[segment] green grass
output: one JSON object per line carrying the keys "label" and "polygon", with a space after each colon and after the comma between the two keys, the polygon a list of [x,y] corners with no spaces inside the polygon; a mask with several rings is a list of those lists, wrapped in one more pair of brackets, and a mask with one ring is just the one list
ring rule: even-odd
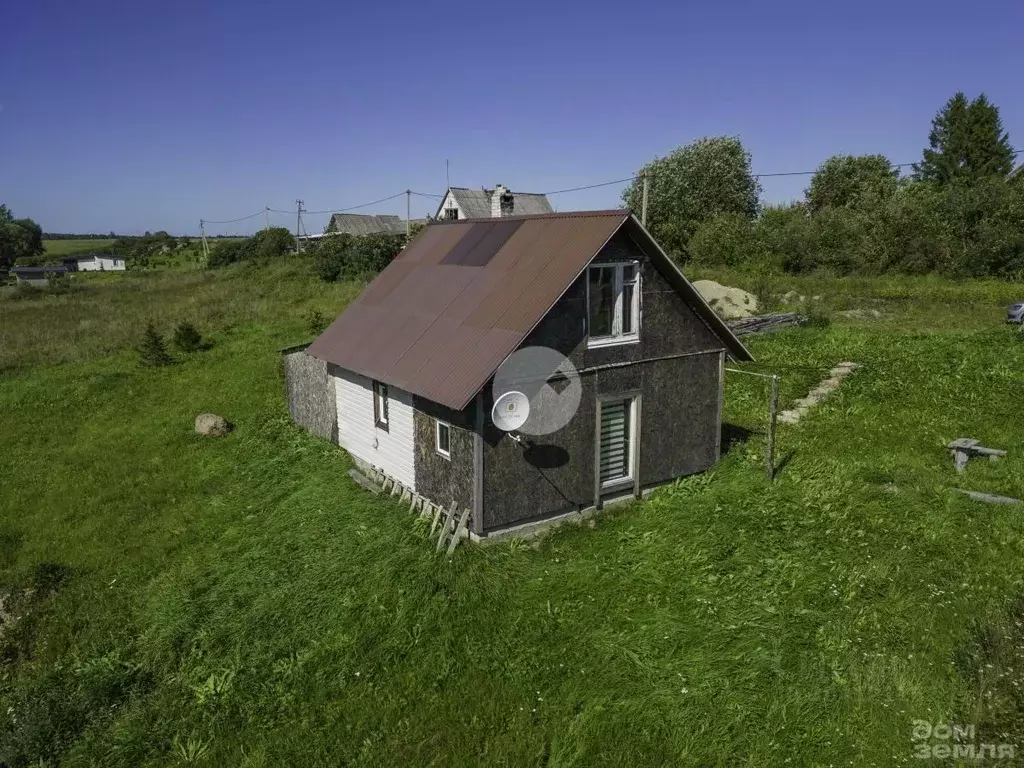
{"label": "green grass", "polygon": [[60,240],[43,240],[47,256],[58,257],[103,250],[114,243],[114,239],[64,239]]}
{"label": "green grass", "polygon": [[[65,345],[59,334],[41,340],[63,364],[38,359],[18,344],[0,384],[0,437],[0,583],[16,589],[64,576],[59,591],[32,598],[33,613],[0,646],[0,763],[40,757],[68,765],[608,765],[915,765],[912,721],[977,723],[987,741],[1020,740],[1019,601],[1024,591],[1024,520],[1018,508],[980,505],[948,490],[953,485],[1024,497],[1024,435],[1019,430],[1024,342],[1011,329],[974,320],[1002,300],[983,292],[961,310],[964,326],[901,334],[866,322],[796,330],[750,340],[759,365],[783,373],[783,403],[801,396],[839,359],[864,364],[797,426],[780,428],[779,453],[788,460],[773,486],[765,485],[762,462],[765,386],[755,377],[729,375],[725,421],[755,431],[712,472],[686,479],[586,526],[563,529],[534,547],[516,543],[458,550],[450,562],[432,555],[422,523],[392,501],[371,496],[349,480],[345,453],[296,429],[287,418],[277,349],[304,337],[301,307],[336,311],[358,287],[316,285],[295,260],[272,268],[142,278],[122,293],[76,293],[61,301],[0,302],[3,328],[16,316],[20,335],[52,314],[63,329],[93,316],[107,341]],[[169,322],[191,306],[215,345],[163,370],[142,370],[129,350],[131,322],[156,309]],[[1010,451],[1001,463],[974,462],[957,478],[943,445],[963,434]],[[194,415],[210,409],[238,425],[226,439],[201,439],[191,433]],[[821,293],[843,289],[821,280]]]}

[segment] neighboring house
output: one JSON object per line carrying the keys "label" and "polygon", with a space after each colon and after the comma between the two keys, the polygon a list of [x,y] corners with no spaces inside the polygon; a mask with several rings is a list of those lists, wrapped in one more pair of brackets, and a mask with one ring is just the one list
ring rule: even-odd
{"label": "neighboring house", "polygon": [[124,258],[113,254],[103,253],[88,253],[84,254],[77,254],[63,258],[62,261],[69,271],[124,271],[126,267]]}
{"label": "neighboring house", "polygon": [[514,192],[499,184],[493,189],[475,189],[450,187],[438,208],[435,219],[442,220],[457,220],[511,216],[520,216],[552,213],[553,209],[545,194]]}
{"label": "neighboring house", "polygon": [[[580,511],[712,467],[720,457],[724,359],[751,360],[751,355],[629,211],[616,210],[532,216],[483,221],[445,221],[430,223],[309,348],[285,355],[290,409],[298,422],[347,449],[357,461],[379,468],[409,489],[441,506],[471,510],[471,530],[478,538],[523,523]],[[492,380],[497,370],[515,351],[528,347],[548,347],[566,356],[580,373],[581,403],[567,427],[522,443],[492,424]]]}
{"label": "neighboring house", "polygon": [[60,265],[46,265],[42,266],[22,267],[15,266],[11,270],[17,281],[37,286],[45,286],[49,284],[49,279],[51,275],[63,275],[71,271],[66,266]]}
{"label": "neighboring house", "polygon": [[405,234],[406,228],[405,221],[396,215],[376,215],[341,213],[335,213],[331,218],[323,234],[343,233],[357,236],[375,234]]}

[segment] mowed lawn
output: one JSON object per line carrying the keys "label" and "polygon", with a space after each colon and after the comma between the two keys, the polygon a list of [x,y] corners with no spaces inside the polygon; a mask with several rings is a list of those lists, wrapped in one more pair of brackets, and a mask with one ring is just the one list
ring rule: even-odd
{"label": "mowed lawn", "polygon": [[[358,286],[321,286],[295,267],[228,270],[210,279],[222,292],[179,274],[149,298],[187,311],[194,294],[214,346],[163,370],[140,369],[121,326],[143,317],[143,298],[124,298],[115,340],[78,355],[58,343],[60,365],[20,349],[1,377],[0,581],[32,607],[0,639],[0,764],[137,765],[551,765],[916,765],[913,721],[978,725],[978,741],[1024,743],[1016,652],[1024,584],[1024,507],[982,505],[950,490],[954,486],[1024,497],[1024,433],[1021,428],[1024,339],[1002,324],[1001,297],[966,286],[960,324],[941,321],[902,333],[883,320],[793,330],[750,340],[759,364],[744,368],[782,373],[784,405],[803,395],[840,359],[863,365],[797,426],[780,427],[779,454],[786,464],[770,487],[762,471],[766,386],[756,377],[728,374],[725,419],[752,434],[733,445],[717,468],[539,542],[460,548],[450,560],[434,555],[422,521],[399,504],[364,492],[348,478],[346,454],[292,426],[285,407],[278,348],[308,337],[300,313],[312,305],[336,311]],[[975,462],[958,478],[943,445],[966,435],[1010,451],[999,463]],[[48,301],[69,318],[85,316],[88,291],[16,307],[20,328],[45,322]],[[201,439],[191,432],[194,416],[210,409],[237,425],[226,439]],[[206,300],[264,291],[291,304],[228,302],[218,317]],[[928,318],[925,307],[897,305],[890,312]],[[817,290],[844,293],[844,283],[820,281]]]}
{"label": "mowed lawn", "polygon": [[46,255],[58,257],[80,253],[105,250],[114,243],[114,239],[76,239],[44,240],[43,244],[46,251]]}

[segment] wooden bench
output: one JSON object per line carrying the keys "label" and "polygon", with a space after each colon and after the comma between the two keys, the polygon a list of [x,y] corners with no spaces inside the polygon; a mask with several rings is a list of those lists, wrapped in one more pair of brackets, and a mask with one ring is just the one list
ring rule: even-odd
{"label": "wooden bench", "polygon": [[1006,451],[982,446],[978,440],[966,438],[959,438],[949,443],[947,447],[953,456],[956,470],[962,473],[970,457],[983,456],[988,456],[990,461],[995,461],[999,458],[1006,455]]}

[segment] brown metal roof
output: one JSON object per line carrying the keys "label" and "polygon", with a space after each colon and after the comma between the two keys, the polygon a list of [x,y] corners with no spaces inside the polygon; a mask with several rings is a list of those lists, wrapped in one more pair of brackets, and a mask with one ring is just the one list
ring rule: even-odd
{"label": "brown metal roof", "polygon": [[[307,350],[310,355],[458,410],[466,406],[505,360],[514,351],[616,231],[629,221],[649,238],[629,211],[616,210],[438,222],[428,225]],[[669,261],[679,279],[672,282],[695,305],[695,309],[740,359],[750,359],[749,353]],[[659,261],[668,259],[654,243]]]}

